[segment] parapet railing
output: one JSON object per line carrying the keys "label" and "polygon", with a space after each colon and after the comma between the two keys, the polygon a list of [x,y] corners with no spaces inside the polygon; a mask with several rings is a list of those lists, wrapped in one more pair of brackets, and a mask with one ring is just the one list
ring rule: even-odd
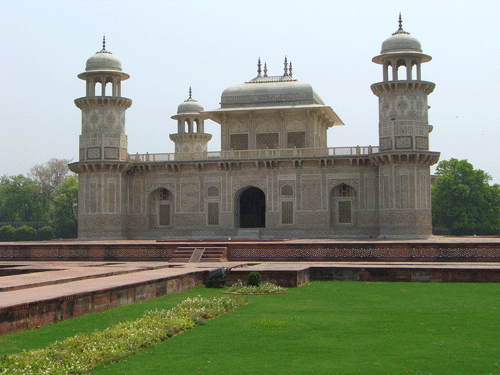
{"label": "parapet railing", "polygon": [[193,160],[229,160],[279,158],[310,157],[335,156],[357,156],[368,155],[379,151],[379,146],[355,146],[353,147],[303,148],[275,149],[234,150],[226,151],[214,151],[187,153],[180,153],[138,154],[129,154],[129,162],[155,162],[170,161]]}

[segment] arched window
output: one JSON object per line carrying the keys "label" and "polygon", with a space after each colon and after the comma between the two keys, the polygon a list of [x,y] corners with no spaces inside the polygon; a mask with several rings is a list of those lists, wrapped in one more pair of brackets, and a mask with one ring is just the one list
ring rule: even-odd
{"label": "arched window", "polygon": [[346,184],[339,184],[341,185],[337,185],[334,189],[334,193],[335,197],[353,197],[357,194],[355,194],[355,190],[350,186]]}
{"label": "arched window", "polygon": [[288,184],[281,187],[281,196],[292,196],[294,195],[293,188],[291,185]]}
{"label": "arched window", "polygon": [[330,197],[330,224],[332,227],[338,225],[354,224],[355,220],[356,192],[354,188],[349,185],[343,183],[336,186],[331,190]]}
{"label": "arched window", "polygon": [[404,66],[406,68],[406,61],[403,59],[398,59],[396,64],[397,74],[397,80],[406,80],[406,74],[407,72],[405,68],[404,74],[402,74],[402,68],[400,71],[400,67]]}
{"label": "arched window", "polygon": [[150,228],[172,227],[173,198],[171,192],[165,188],[161,188],[152,192],[150,196],[149,215],[149,224]]}
{"label": "arched window", "polygon": [[218,187],[214,186],[210,186],[207,190],[207,197],[211,197],[211,198],[215,197],[219,197],[219,191]]}

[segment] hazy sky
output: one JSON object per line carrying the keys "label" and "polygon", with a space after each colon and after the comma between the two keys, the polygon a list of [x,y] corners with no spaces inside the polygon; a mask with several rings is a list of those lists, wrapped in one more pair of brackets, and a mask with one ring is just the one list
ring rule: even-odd
{"label": "hazy sky", "polygon": [[[258,58],[267,63],[270,75],[282,75],[284,55],[293,63],[293,78],[311,84],[326,104],[332,107],[346,125],[328,130],[328,146],[378,145],[378,98],[370,91],[370,84],[382,81],[382,68],[370,60],[380,52],[382,42],[398,29],[398,13],[402,12],[404,29],[420,40],[424,53],[433,56],[432,61],[422,65],[422,79],[437,83],[435,90],[429,97],[429,123],[435,127],[430,136],[430,149],[441,152],[441,159],[468,159],[475,167],[487,171],[496,183],[500,183],[500,75],[496,69],[500,60],[500,1],[425,1],[356,0],[340,1],[105,1],[4,1],[0,2],[2,18],[0,77],[0,175],[26,174],[33,165],[45,163],[52,157],[78,160],[78,139],[81,129],[81,112],[72,101],[85,95],[85,83],[76,76],[85,70],[86,60],[101,49],[102,35],[106,35],[106,48],[121,60],[123,71],[132,76],[122,84],[122,96],[133,99],[132,107],[126,111],[126,129],[129,153],[156,153],[173,152],[174,146],[167,135],[176,132],[176,122],[170,118],[188,95],[189,85],[193,90],[193,97],[207,109],[218,108],[223,89],[255,78]],[[207,120],[205,131],[213,135],[209,150],[220,150],[219,125]]]}

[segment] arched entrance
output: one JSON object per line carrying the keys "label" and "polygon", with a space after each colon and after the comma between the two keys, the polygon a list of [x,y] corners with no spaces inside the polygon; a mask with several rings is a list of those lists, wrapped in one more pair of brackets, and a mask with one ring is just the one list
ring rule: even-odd
{"label": "arched entrance", "polygon": [[265,219],[266,209],[265,194],[261,189],[254,187],[250,187],[241,193],[237,202],[239,207],[239,220],[237,220],[240,228],[265,228]]}

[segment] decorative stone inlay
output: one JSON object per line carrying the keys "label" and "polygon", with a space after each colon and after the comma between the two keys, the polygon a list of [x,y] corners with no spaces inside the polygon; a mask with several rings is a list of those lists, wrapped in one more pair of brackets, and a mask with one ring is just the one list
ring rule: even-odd
{"label": "decorative stone inlay", "polygon": [[395,148],[398,149],[412,149],[412,137],[410,136],[408,137],[404,136],[400,136],[395,138]]}
{"label": "decorative stone inlay", "polygon": [[383,151],[392,149],[392,139],[390,138],[381,138],[380,141],[380,150]]}
{"label": "decorative stone inlay", "polygon": [[87,159],[91,160],[100,159],[101,157],[101,148],[99,147],[92,147],[87,149]]}
{"label": "decorative stone inlay", "polygon": [[104,158],[107,159],[118,159],[119,157],[119,151],[118,147],[105,147],[104,150]]}
{"label": "decorative stone inlay", "polygon": [[427,137],[423,137],[417,136],[416,139],[416,148],[422,150],[428,150],[428,139]]}

